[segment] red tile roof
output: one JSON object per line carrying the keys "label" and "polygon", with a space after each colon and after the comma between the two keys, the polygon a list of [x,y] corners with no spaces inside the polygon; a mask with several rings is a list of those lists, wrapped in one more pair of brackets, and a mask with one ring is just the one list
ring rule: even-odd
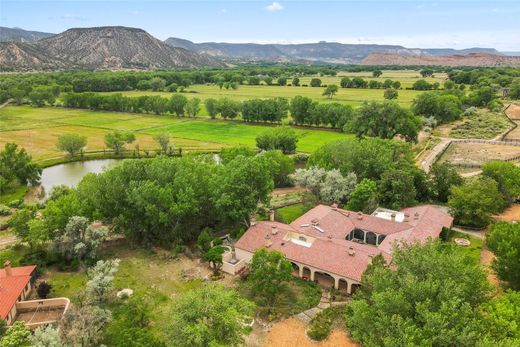
{"label": "red tile roof", "polygon": [[11,275],[7,276],[4,268],[0,269],[0,319],[5,319],[12,308],[16,303],[19,297],[30,280],[33,272],[37,266],[24,266],[22,267],[13,267],[11,270]]}
{"label": "red tile roof", "polygon": [[[437,238],[443,227],[450,227],[454,220],[450,215],[432,206],[427,205],[406,209],[402,211],[411,216],[406,222],[399,222],[387,220],[371,215],[362,214],[361,216],[354,212],[338,209],[323,205],[319,205],[288,225],[276,222],[258,222],[247,231],[235,244],[236,248],[252,252],[265,246],[265,237],[269,237],[272,242],[270,248],[282,251],[288,259],[297,262],[317,268],[330,273],[360,281],[362,275],[374,255],[381,254],[390,262],[392,247],[395,242],[423,242],[430,238]],[[356,228],[387,236],[378,247],[345,240],[346,235]],[[288,236],[291,232],[311,236],[314,240],[309,247],[289,241]],[[276,235],[272,235],[272,226],[276,226],[279,231]],[[349,255],[349,247],[353,248],[355,252],[354,257]]]}

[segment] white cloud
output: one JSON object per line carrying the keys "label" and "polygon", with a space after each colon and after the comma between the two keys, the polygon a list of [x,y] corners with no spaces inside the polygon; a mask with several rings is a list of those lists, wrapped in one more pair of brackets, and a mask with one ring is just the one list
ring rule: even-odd
{"label": "white cloud", "polygon": [[265,7],[266,10],[271,12],[283,10],[284,8],[285,7],[281,4],[277,2],[273,2],[273,3]]}

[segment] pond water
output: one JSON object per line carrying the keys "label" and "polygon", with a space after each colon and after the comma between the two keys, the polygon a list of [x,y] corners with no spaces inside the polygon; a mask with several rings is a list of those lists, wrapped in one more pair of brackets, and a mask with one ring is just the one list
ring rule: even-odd
{"label": "pond water", "polygon": [[76,186],[85,175],[89,173],[101,173],[105,168],[109,168],[115,165],[120,159],[102,159],[98,160],[94,160],[79,162],[73,162],[49,167],[42,170],[41,181],[41,185],[45,194],[48,194],[55,185],[66,185],[72,187]]}

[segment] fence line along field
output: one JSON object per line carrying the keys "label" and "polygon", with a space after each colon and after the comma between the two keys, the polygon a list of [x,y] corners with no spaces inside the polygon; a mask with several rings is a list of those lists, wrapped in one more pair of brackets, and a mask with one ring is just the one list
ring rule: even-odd
{"label": "fence line along field", "polygon": [[[204,151],[209,150],[217,150],[223,147],[238,145],[255,146],[255,139],[258,134],[272,127],[268,125],[251,125],[237,121],[226,121],[205,119],[175,118],[171,116],[159,116],[71,109],[47,107],[40,108],[25,106],[8,106],[0,109],[0,147],[9,142],[14,142],[24,148],[37,160],[42,160],[58,157],[64,155],[56,147],[58,137],[63,134],[72,133],[83,135],[87,137],[87,152],[105,150],[104,135],[112,130],[133,131],[137,141],[127,147],[133,149],[137,144],[141,150],[154,150],[159,148],[158,144],[153,140],[153,135],[164,132],[170,135],[175,146],[188,150]],[[299,137],[297,151],[310,153],[323,144],[337,139],[351,137],[352,135],[327,130],[294,128]]]}

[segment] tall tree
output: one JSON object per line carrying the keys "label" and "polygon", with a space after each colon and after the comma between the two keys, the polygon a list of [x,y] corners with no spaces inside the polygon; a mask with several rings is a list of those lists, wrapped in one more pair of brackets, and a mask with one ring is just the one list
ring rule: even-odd
{"label": "tall tree", "polygon": [[159,133],[153,136],[153,139],[160,145],[162,153],[164,154],[168,153],[169,150],[170,138],[169,134],[165,132],[161,133]]}
{"label": "tall tree", "polygon": [[283,293],[288,282],[292,277],[292,265],[281,252],[275,250],[271,251],[263,248],[255,251],[249,267],[250,273],[247,280],[252,284],[252,289],[257,295],[261,297],[264,302],[270,306],[276,305],[277,300]]}
{"label": "tall tree", "polygon": [[71,157],[75,156],[76,154],[86,146],[87,141],[86,137],[78,134],[70,133],[72,134],[68,134],[60,135],[58,138],[57,148],[61,150],[69,153]]}
{"label": "tall tree", "polygon": [[118,155],[122,154],[125,149],[125,144],[131,143],[135,141],[135,135],[130,132],[124,132],[115,130],[117,131],[110,132],[105,135],[105,144],[108,148],[113,149],[115,154]]}
{"label": "tall tree", "polygon": [[495,253],[496,257],[493,261],[492,265],[500,279],[507,282],[508,286],[515,290],[520,290],[520,224],[510,224],[505,222],[501,222],[491,226],[490,230],[486,236],[486,245]]}
{"label": "tall tree", "polygon": [[330,84],[332,85],[328,85],[323,93],[323,95],[328,97],[330,100],[338,91],[338,86],[334,84]]}
{"label": "tall tree", "polygon": [[186,111],[189,117],[194,117],[199,113],[200,109],[200,99],[198,98],[193,98],[189,100],[186,105]]}
{"label": "tall tree", "polygon": [[408,141],[416,141],[418,132],[421,125],[420,119],[407,110],[399,106],[396,102],[392,101],[376,102],[365,102],[358,110],[357,115],[354,119],[352,127],[358,136],[376,136],[385,139],[391,139],[398,135],[400,135]]}
{"label": "tall tree", "polygon": [[490,286],[481,268],[474,262],[468,260],[467,255],[454,247],[436,242],[430,242],[424,245],[415,244],[397,248],[394,252],[391,267],[379,263],[364,274],[362,280],[364,285],[349,306],[347,324],[354,339],[368,346],[395,346],[399,345],[422,346],[472,346],[477,345],[485,331],[480,312],[480,305],[486,302]]}
{"label": "tall tree", "polygon": [[169,330],[170,339],[173,345],[180,347],[238,346],[244,343],[243,335],[247,330],[246,321],[251,318],[254,312],[254,305],[249,301],[241,297],[235,290],[226,288],[218,284],[206,284],[201,287],[188,292],[178,299],[175,303],[171,315],[171,324]]}

